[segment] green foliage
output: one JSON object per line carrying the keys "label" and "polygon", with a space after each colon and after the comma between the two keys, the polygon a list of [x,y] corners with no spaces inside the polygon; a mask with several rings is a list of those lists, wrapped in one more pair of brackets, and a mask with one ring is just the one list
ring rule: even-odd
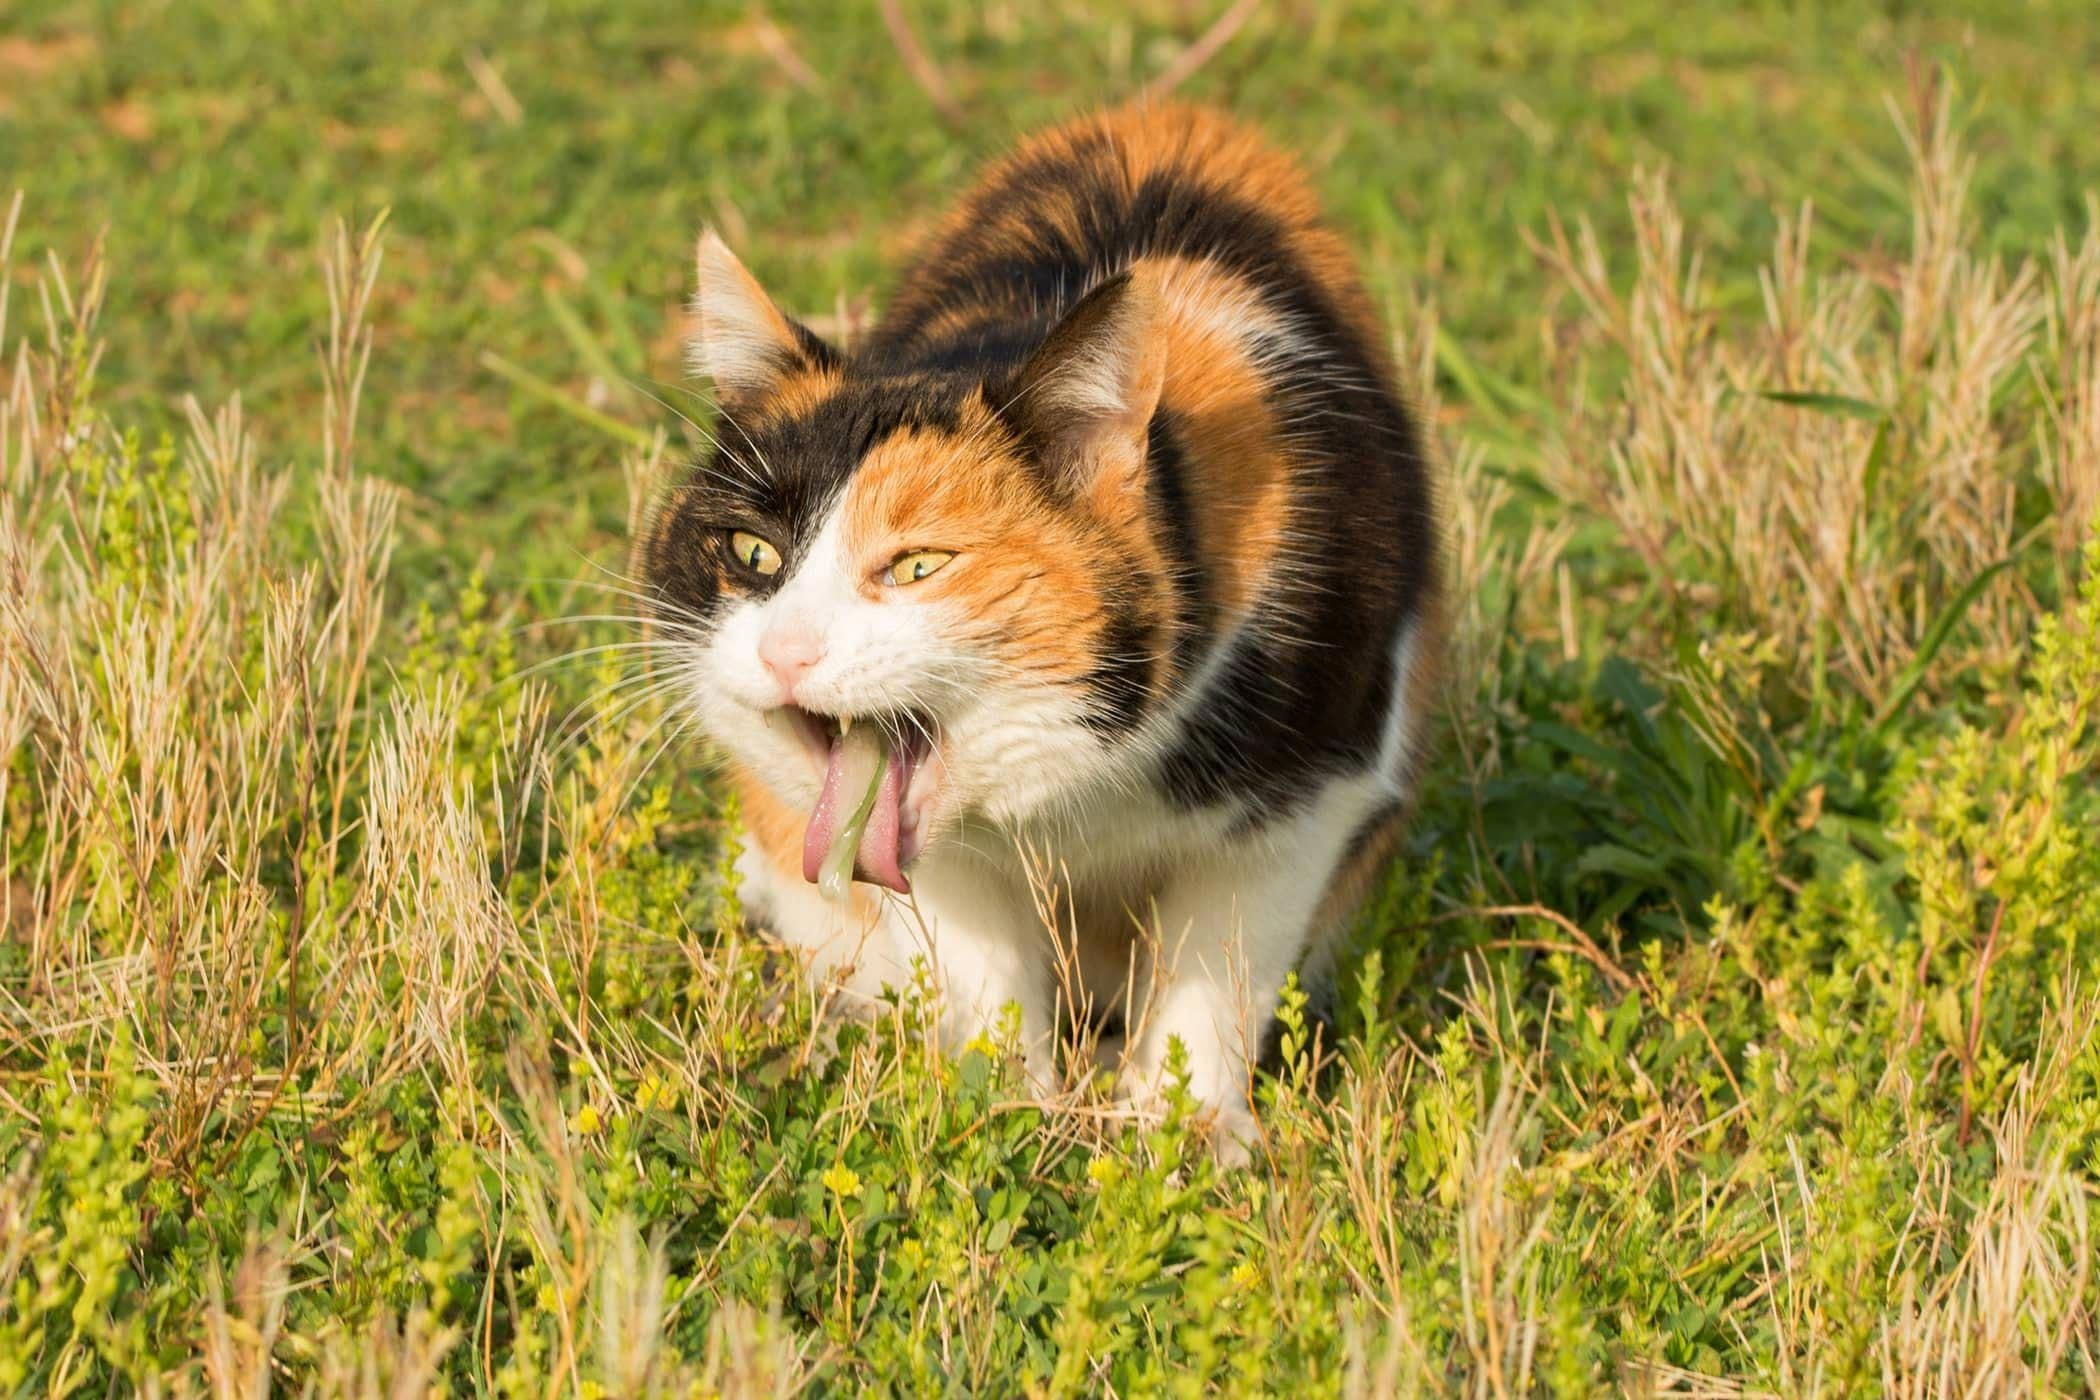
{"label": "green foliage", "polygon": [[[34,168],[31,223],[72,253],[104,212],[125,247],[110,359],[97,370],[93,272],[50,291],[53,334],[0,324],[13,379],[0,421],[0,1394],[94,1394],[143,1387],[536,1394],[1525,1392],[1753,1388],[1780,1393],[2093,1388],[2093,1194],[2100,1163],[2100,552],[2038,463],[2075,417],[2052,396],[2071,330],[2042,335],[1974,440],[2008,443],[2019,548],[1912,607],[1873,703],[1781,648],[1728,578],[1670,579],[1603,515],[1563,504],[1531,470],[1557,416],[1588,413],[1589,377],[1527,347],[1540,325],[1608,382],[1627,368],[1567,326],[1514,245],[1559,200],[1609,213],[1630,154],[1675,155],[1695,222],[1730,229],[1773,196],[1817,195],[1835,262],[1906,236],[1892,129],[1866,123],[1898,42],[1974,45],[2035,76],[1996,96],[1979,186],[2001,249],[2036,249],[2100,167],[2093,122],[2072,120],[2094,39],[2075,7],[1857,23],[1867,7],[1671,18],[1320,5],[1262,19],[1201,78],[1306,147],[1383,290],[1432,274],[1452,319],[1425,342],[1462,449],[1454,510],[1497,539],[1575,518],[1555,549],[1462,558],[1465,674],[1411,835],[1336,962],[1330,1003],[1286,987],[1251,1166],[1225,1170],[1187,1097],[1142,1118],[1080,1066],[1055,1100],[1026,1091],[1008,1034],[937,1045],[917,986],[850,1024],[745,920],[729,855],[739,821],[604,603],[572,552],[617,529],[612,452],[654,440],[683,244],[696,217],[749,221],[755,263],[808,307],[874,275],[889,225],[1003,133],[940,129],[871,16],[624,8],[595,18],[589,51],[468,7],[375,8],[362,21],[36,8],[0,61],[52,76],[0,88],[0,168]],[[1098,93],[1093,71],[1152,72],[1188,35],[1173,14],[910,7],[975,113],[1012,101],[1016,126]],[[321,384],[356,381],[358,314],[332,343],[304,258],[326,211],[365,198],[396,205],[364,415],[313,413]],[[1751,383],[1741,421],[1879,471],[1894,470],[1884,422],[1929,423],[1932,397],[1908,381],[1868,398]],[[261,450],[237,414],[161,422],[163,389],[249,384]],[[1723,236],[1713,340],[1759,300],[1747,250]],[[1392,73],[1409,72],[1423,129],[1394,147]],[[757,14],[820,75],[804,93]],[[129,144],[141,120],[173,144],[164,162]],[[205,163],[233,126],[249,131],[243,160]]]}
{"label": "green foliage", "polygon": [[[202,1125],[209,1149],[186,1158],[150,1129],[179,1085],[139,1067],[129,1028],[47,1031],[36,1115],[5,1126],[11,1238],[6,1381],[52,1393],[186,1363],[231,1274],[278,1281],[278,1360],[299,1370],[389,1315],[427,1318],[454,1388],[533,1393],[550,1374],[610,1395],[719,1367],[733,1325],[781,1371],[923,1392],[1028,1386],[1052,1394],[1340,1386],[1347,1371],[1432,1382],[1519,1366],[1540,1387],[1578,1391],[1655,1366],[1783,1381],[1804,1363],[1837,1390],[1876,1382],[1892,1364],[1891,1318],[1978,1283],[1962,1241],[2013,1228],[2052,1243],[2056,1269],[2092,1246],[2080,1201],[2100,1153],[2100,1066],[2091,978],[2100,954],[2095,708],[2100,696],[2100,542],[2074,609],[2040,620],[2020,688],[1966,720],[1919,724],[1836,800],[1860,735],[1780,733],[1746,685],[1757,651],[1717,645],[1659,684],[1622,659],[1584,676],[1510,652],[1552,703],[1519,696],[1511,773],[1477,794],[1444,783],[1427,804],[1425,831],[1476,831],[1487,865],[1437,857],[1396,867],[1341,968],[1335,1022],[1316,1026],[1295,983],[1284,993],[1280,1060],[1261,1088],[1267,1144],[1254,1170],[1221,1174],[1184,1099],[1162,1123],[1113,1125],[1028,1099],[1001,1044],[984,1040],[946,1057],[926,1041],[913,995],[819,1050],[812,1003],[734,918],[714,926],[705,851],[725,814],[624,762],[636,732],[594,730],[529,805],[545,839],[518,839],[493,796],[473,809],[516,939],[419,1074],[398,1071],[417,1026],[366,1027],[360,1096],[337,1104],[273,1034],[240,1043],[253,1070],[298,1081],[261,1119],[224,1111]],[[454,691],[447,764],[465,791],[497,792],[531,703],[516,686],[512,638],[476,589],[411,623],[394,687]],[[1467,912],[1536,873],[1531,894],[1580,918]],[[2072,1270],[2022,1307],[2088,1307],[2091,1281]],[[168,564],[164,543],[112,563],[148,588]],[[312,935],[360,907],[353,870]],[[576,704],[619,707],[600,675],[582,677]],[[2071,1365],[2035,1331],[2020,1355]],[[2057,1183],[2006,1205],[2010,1178]],[[386,996],[416,995],[407,967],[386,976]],[[1608,948],[1580,928],[1627,930]]]}

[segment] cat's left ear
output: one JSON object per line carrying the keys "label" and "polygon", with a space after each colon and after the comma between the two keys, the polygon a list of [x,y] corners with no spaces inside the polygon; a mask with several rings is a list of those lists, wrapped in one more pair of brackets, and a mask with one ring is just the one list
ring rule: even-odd
{"label": "cat's left ear", "polygon": [[1005,411],[1062,486],[1079,493],[1107,479],[1125,485],[1140,478],[1150,423],[1158,405],[1165,369],[1165,344],[1160,332],[1157,295],[1150,284],[1126,272],[1091,290],[1061,320],[1010,383],[993,392],[1003,395]]}
{"label": "cat's left ear", "polygon": [[812,332],[782,312],[721,238],[710,229],[701,234],[696,261],[697,279],[693,305],[695,333],[688,345],[688,363],[694,372],[712,379],[719,402],[761,398],[792,372],[836,362],[836,352]]}

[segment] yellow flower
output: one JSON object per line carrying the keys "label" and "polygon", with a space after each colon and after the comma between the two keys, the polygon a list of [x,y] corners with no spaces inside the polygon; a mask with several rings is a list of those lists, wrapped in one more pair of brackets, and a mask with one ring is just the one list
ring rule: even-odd
{"label": "yellow flower", "polygon": [[1230,1281],[1235,1288],[1242,1291],[1252,1290],[1258,1280],[1258,1273],[1251,1261],[1241,1261],[1230,1273]]}
{"label": "yellow flower", "polygon": [[637,1108],[643,1111],[659,1110],[668,1111],[675,1107],[678,1099],[678,1091],[659,1075],[652,1073],[643,1079],[635,1092],[635,1103]]}
{"label": "yellow flower", "polygon": [[823,1173],[821,1179],[826,1188],[839,1197],[850,1199],[857,1196],[861,1189],[861,1180],[855,1172],[841,1164],[835,1164]]}
{"label": "yellow flower", "polygon": [[998,1059],[999,1049],[987,1032],[981,1030],[967,1041],[964,1048],[965,1052],[975,1051],[990,1059]]}
{"label": "yellow flower", "polygon": [[1120,1180],[1123,1174],[1121,1164],[1111,1157],[1098,1157],[1089,1162],[1087,1169],[1088,1178],[1098,1186],[1106,1187],[1114,1184]]}
{"label": "yellow flower", "polygon": [[590,1135],[599,1131],[603,1126],[603,1120],[597,1109],[588,1103],[577,1110],[570,1122],[571,1130],[580,1135]]}

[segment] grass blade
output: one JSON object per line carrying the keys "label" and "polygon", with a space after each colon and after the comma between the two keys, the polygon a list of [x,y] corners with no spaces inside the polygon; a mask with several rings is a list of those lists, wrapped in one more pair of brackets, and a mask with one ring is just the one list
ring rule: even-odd
{"label": "grass blade", "polygon": [[1881,406],[1862,399],[1825,392],[1778,390],[1758,390],[1758,397],[1784,405],[1833,416],[1848,417],[1865,421],[1884,422],[1889,416],[1888,411]]}
{"label": "grass blade", "polygon": [[554,384],[492,351],[483,351],[479,357],[480,364],[533,397],[625,444],[639,448],[647,448],[653,440],[648,432],[589,406]]}
{"label": "grass blade", "polygon": [[1993,562],[1970,580],[1941,611],[1928,629],[1911,661],[1899,675],[1894,687],[1874,719],[1870,732],[1878,737],[1901,711],[1921,684],[1933,660],[1963,616],[1992,580],[2015,561],[2011,555]]}

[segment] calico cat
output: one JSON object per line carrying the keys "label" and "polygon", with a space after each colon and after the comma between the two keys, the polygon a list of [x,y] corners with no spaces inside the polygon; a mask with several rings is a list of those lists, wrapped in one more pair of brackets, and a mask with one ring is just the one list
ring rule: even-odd
{"label": "calico cat", "polygon": [[1048,1085],[1059,1013],[1132,1006],[1124,1082],[1156,1093],[1173,1037],[1184,1045],[1191,1093],[1216,1111],[1228,1155],[1251,1131],[1249,1072],[1287,973],[1320,955],[1388,854],[1419,763],[1441,643],[1439,536],[1432,483],[1381,333],[1349,258],[1294,164],[1246,129],[1205,110],[1141,105],[1041,133],[992,169],[934,233],[863,344],[839,351],[780,310],[716,235],[700,239],[692,366],[714,382],[720,416],[709,453],[669,498],[641,546],[644,567],[700,726],[730,757],[747,833],[740,865],[746,902],[854,994],[909,982],[915,958],[931,969],[944,1028],[973,1035],[1015,1002],[1028,1071]]}

